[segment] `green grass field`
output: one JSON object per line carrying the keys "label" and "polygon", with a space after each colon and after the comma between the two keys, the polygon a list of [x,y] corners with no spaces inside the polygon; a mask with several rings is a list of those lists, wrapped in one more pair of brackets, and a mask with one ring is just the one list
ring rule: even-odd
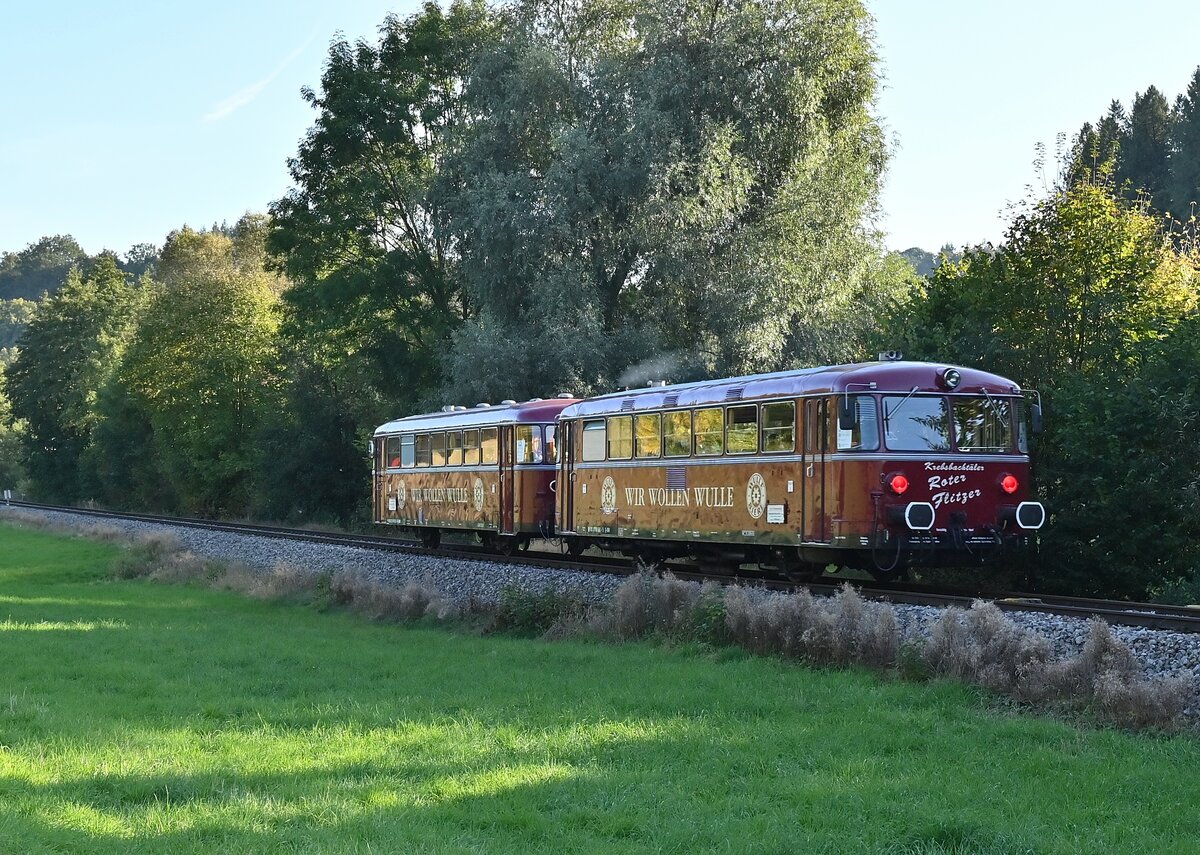
{"label": "green grass field", "polygon": [[996,711],[977,693],[954,685],[890,682],[868,673],[821,673],[746,655],[637,645],[554,643],[380,624],[193,587],[107,580],[114,546],[0,526],[0,852],[828,852],[832,853],[1191,852],[1200,848],[1200,751],[1194,738],[1133,736]]}

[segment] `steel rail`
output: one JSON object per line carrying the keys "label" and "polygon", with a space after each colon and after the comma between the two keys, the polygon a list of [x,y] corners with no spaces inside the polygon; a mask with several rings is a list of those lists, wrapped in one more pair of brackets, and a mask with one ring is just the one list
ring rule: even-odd
{"label": "steel rail", "polygon": [[[480,547],[461,545],[428,550],[417,542],[397,538],[307,530],[263,525],[47,505],[13,500],[3,504],[14,507],[211,530],[229,533],[407,553],[462,560],[507,563],[630,576],[639,569],[629,560],[590,556],[584,559],[542,550],[529,550],[506,555]],[[931,589],[913,585],[865,583],[849,580],[865,598],[896,604],[967,608],[978,599],[993,602],[1002,610],[1032,612],[1089,620],[1098,618],[1115,625],[1138,626],[1163,631],[1200,634],[1200,607],[1059,596],[1033,593],[980,593],[957,590]],[[794,582],[739,571],[717,573],[689,565],[659,564],[660,568],[682,579],[725,584],[750,584],[780,592],[792,592],[805,588],[816,594],[833,595],[844,581],[834,579]]]}

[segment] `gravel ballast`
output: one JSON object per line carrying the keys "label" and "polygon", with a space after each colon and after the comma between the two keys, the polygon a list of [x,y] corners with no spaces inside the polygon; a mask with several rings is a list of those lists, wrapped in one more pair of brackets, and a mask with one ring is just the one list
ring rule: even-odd
{"label": "gravel ballast", "polygon": [[[479,560],[460,560],[417,554],[282,539],[147,522],[0,506],[0,518],[10,513],[43,515],[51,522],[70,527],[116,529],[133,538],[166,534],[174,538],[183,548],[209,558],[268,568],[282,562],[319,572],[353,566],[379,581],[402,585],[413,581],[435,587],[448,601],[496,603],[505,588],[514,586],[534,593],[548,589],[571,592],[593,605],[607,601],[625,581],[621,576]],[[1200,635],[1113,625],[1112,634],[1130,648],[1142,666],[1144,676],[1153,679],[1182,676],[1192,678],[1194,688],[1200,685]],[[1088,621],[1034,612],[1008,611],[1004,614],[1016,623],[1047,638],[1059,656],[1077,653],[1088,636]],[[904,642],[927,638],[931,626],[943,612],[939,607],[893,604]],[[1186,711],[1191,718],[1200,713],[1200,696]]]}

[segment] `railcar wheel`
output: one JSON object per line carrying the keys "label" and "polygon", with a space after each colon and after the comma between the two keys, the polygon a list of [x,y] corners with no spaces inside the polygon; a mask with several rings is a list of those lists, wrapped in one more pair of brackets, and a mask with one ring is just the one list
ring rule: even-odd
{"label": "railcar wheel", "polygon": [[434,528],[421,530],[420,536],[422,545],[428,549],[437,549],[440,544],[441,533],[439,529]]}
{"label": "railcar wheel", "polygon": [[876,568],[868,568],[868,571],[875,581],[888,583],[893,582],[906,582],[911,580],[909,566],[904,565],[890,570],[884,570]]}
{"label": "railcar wheel", "polygon": [[577,538],[571,538],[566,541],[566,550],[567,554],[573,557],[579,557],[588,547],[587,543],[581,539]]}

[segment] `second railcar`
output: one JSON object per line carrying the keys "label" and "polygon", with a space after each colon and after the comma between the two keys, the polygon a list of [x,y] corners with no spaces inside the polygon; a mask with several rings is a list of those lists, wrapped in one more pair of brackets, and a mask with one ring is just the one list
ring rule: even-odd
{"label": "second railcar", "polygon": [[487,543],[505,551],[526,546],[531,538],[552,536],[554,507],[552,496],[557,464],[556,416],[577,399],[566,396],[555,399],[480,405],[474,408],[448,407],[440,412],[408,417],[385,423],[375,431],[372,445],[373,475],[373,518],[376,523],[406,527],[417,531],[426,545],[437,546],[443,531],[475,532]]}

